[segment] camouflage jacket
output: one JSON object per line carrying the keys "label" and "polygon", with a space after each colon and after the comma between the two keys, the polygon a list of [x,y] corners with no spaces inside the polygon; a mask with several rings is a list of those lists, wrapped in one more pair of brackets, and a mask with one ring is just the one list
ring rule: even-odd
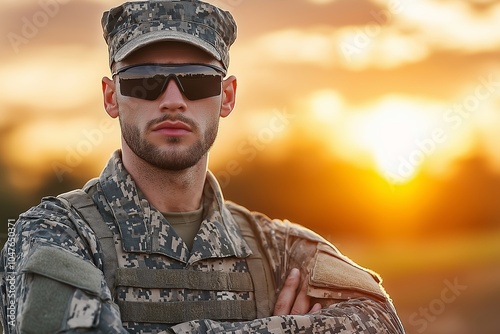
{"label": "camouflage jacket", "polygon": [[[41,203],[21,215],[15,225],[9,228],[9,238],[2,251],[0,265],[1,284],[2,322],[5,333],[79,332],[110,333],[357,333],[405,333],[390,301],[381,288],[374,293],[350,282],[351,278],[336,275],[347,265],[366,274],[365,270],[359,268],[321,237],[300,226],[286,221],[272,220],[261,214],[247,212],[258,228],[257,238],[263,250],[273,277],[277,295],[292,267],[301,268],[302,278],[308,280],[308,294],[324,306],[320,311],[308,315],[266,316],[255,319],[235,320],[196,319],[180,323],[131,322],[121,318],[119,306],[121,301],[168,303],[183,303],[192,301],[251,300],[255,298],[253,291],[220,291],[164,287],[160,289],[124,286],[117,287],[114,299],[102,274],[103,266],[102,250],[95,233],[82,218],[57,197],[45,197]],[[252,251],[242,236],[233,213],[247,210],[224,200],[213,174],[208,173],[204,193],[205,204],[204,219],[190,251],[166,220],[143,196],[122,164],[119,150],[113,156],[95,184],[88,190],[104,220],[113,233],[119,268],[182,269],[197,272],[248,273],[247,258]],[[370,276],[378,287],[376,276]],[[327,266],[336,270],[332,275]]]}

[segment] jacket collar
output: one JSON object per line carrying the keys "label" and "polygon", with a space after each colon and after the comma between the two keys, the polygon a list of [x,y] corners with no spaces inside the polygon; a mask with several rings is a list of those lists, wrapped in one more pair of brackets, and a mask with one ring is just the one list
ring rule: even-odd
{"label": "jacket collar", "polygon": [[121,151],[116,151],[108,162],[99,179],[105,198],[108,203],[119,229],[122,241],[123,250],[127,252],[152,253],[162,254],[182,262],[190,264],[203,259],[214,258],[236,257],[243,258],[249,256],[252,252],[244,239],[231,214],[224,204],[224,199],[219,185],[213,174],[208,170],[203,194],[205,203],[204,218],[194,242],[191,252],[159,211],[151,205],[137,187],[131,176],[126,170],[121,159]]}

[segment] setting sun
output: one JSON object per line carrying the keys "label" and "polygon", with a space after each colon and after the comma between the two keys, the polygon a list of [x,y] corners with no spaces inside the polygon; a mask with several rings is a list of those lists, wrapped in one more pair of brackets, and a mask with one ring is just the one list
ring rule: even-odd
{"label": "setting sun", "polygon": [[416,174],[423,163],[428,158],[425,154],[433,148],[423,148],[421,143],[432,129],[433,119],[413,102],[398,98],[388,98],[372,108],[363,119],[362,130],[358,132],[362,143],[369,151],[375,163],[377,170],[389,181],[393,183],[405,183],[412,179]]}

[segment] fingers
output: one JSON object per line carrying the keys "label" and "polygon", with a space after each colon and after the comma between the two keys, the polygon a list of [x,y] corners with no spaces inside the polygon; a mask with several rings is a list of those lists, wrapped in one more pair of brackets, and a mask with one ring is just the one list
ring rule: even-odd
{"label": "fingers", "polygon": [[322,308],[321,304],[315,303],[311,308],[311,298],[307,294],[308,283],[305,279],[298,292],[298,290],[300,283],[300,270],[294,267],[290,272],[277,299],[274,310],[273,315],[277,316],[284,315],[301,315],[318,311]]}
{"label": "fingers", "polygon": [[298,294],[296,298],[292,308],[289,314],[294,315],[300,315],[308,313],[310,310],[311,299],[307,294],[307,280],[304,280],[304,281]]}
{"label": "fingers", "polygon": [[277,299],[274,310],[273,315],[277,316],[282,315],[287,315],[291,313],[292,308],[296,302],[297,290],[299,286],[300,282],[300,272],[297,268],[293,268],[285,281],[284,285]]}
{"label": "fingers", "polygon": [[319,303],[315,303],[314,305],[308,313],[313,313],[322,309],[322,305]]}

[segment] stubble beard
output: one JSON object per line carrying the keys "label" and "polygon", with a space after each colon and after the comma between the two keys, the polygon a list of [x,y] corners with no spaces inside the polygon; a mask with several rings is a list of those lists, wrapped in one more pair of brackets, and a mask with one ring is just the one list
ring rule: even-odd
{"label": "stubble beard", "polygon": [[173,147],[171,149],[164,151],[147,140],[136,125],[124,123],[120,117],[120,124],[123,138],[128,146],[137,156],[151,165],[164,170],[173,171],[181,171],[194,166],[206,155],[212,146],[216,138],[218,130],[218,119],[211,121],[205,131],[201,133],[199,127],[191,120],[181,115],[172,116],[168,114],[163,117],[155,120],[148,123],[146,129],[150,129],[154,125],[167,120],[179,120],[189,125],[194,133],[200,133],[201,135],[197,141],[185,149],[181,150],[177,146],[182,144],[182,138],[178,137],[166,137],[164,141]]}

